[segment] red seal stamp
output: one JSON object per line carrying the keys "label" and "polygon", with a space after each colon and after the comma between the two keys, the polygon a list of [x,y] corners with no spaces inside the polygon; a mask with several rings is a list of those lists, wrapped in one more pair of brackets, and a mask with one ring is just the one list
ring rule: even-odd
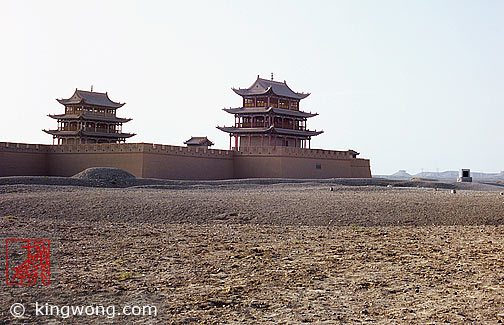
{"label": "red seal stamp", "polygon": [[6,285],[35,285],[39,280],[44,285],[50,285],[50,239],[6,239],[5,243],[6,257]]}

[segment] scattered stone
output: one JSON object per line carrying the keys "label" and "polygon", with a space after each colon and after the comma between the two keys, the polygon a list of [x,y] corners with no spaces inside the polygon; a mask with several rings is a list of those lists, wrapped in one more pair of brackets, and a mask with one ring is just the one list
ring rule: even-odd
{"label": "scattered stone", "polygon": [[330,187],[330,191],[334,191],[333,187]]}
{"label": "scattered stone", "polygon": [[269,306],[269,304],[267,303],[256,300],[252,300],[250,304],[250,307],[255,308],[261,309],[270,307]]}
{"label": "scattered stone", "polygon": [[452,189],[451,192],[452,194],[456,194],[456,190],[454,189]]}

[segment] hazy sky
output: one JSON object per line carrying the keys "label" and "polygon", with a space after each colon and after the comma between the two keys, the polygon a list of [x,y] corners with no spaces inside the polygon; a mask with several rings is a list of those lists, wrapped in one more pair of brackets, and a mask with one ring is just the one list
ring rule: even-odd
{"label": "hazy sky", "polygon": [[0,5],[0,141],[38,143],[52,143],[52,137],[40,130],[56,128],[56,122],[46,114],[63,112],[63,107],[54,99],[71,97],[75,88],[108,92],[112,100],[127,103],[118,112],[118,116],[134,118],[124,126],[124,131],[138,133],[128,141],[181,145],[191,136],[207,136],[216,143],[216,148],[228,148],[229,136],[214,127],[233,124],[233,116],[226,113],[221,108],[241,106],[241,99],[230,87],[249,87],[259,74],[267,79],[273,71],[276,80],[285,80],[294,91],[312,93],[301,104],[301,109],[321,114],[308,120],[308,128],[326,131],[313,139],[312,148],[343,150],[354,149],[370,160],[373,174],[391,173],[403,168],[410,172],[470,168],[474,171],[496,172],[504,170],[503,130],[504,118],[504,1],[402,1],[255,1],[2,1]]}

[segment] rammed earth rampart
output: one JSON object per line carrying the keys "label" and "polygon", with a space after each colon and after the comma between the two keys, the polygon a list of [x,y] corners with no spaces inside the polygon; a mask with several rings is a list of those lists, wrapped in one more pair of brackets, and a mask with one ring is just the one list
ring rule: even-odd
{"label": "rammed earth rampart", "polygon": [[117,143],[95,144],[49,145],[0,142],[0,176],[71,176],[87,168],[94,167],[115,167],[128,171],[137,177],[150,178],[199,180],[245,178],[299,178],[303,179],[340,178],[371,178],[369,159],[355,158],[353,151],[340,151],[286,147],[243,147],[238,150],[225,150],[176,146],[144,143]]}

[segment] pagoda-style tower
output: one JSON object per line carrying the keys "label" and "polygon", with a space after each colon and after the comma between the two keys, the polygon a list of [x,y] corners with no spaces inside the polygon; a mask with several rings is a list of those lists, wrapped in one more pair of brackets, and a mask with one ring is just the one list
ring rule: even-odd
{"label": "pagoda-style tower", "polygon": [[126,138],[136,135],[135,134],[122,132],[122,124],[132,120],[130,119],[116,117],[116,110],[125,104],[111,101],[106,93],[80,90],[76,89],[73,95],[67,99],[57,99],[58,102],[65,106],[65,114],[49,115],[48,116],[58,121],[58,128],[55,130],[42,130],[47,133],[53,135],[53,143],[55,138],[59,144],[74,144],[97,143],[115,143],[124,142]]}
{"label": "pagoda-style tower", "polygon": [[234,127],[219,127],[217,128],[230,134],[230,150],[232,146],[232,137],[235,139],[234,149],[247,146],[283,146],[305,148],[310,146],[311,137],[324,132],[308,130],[306,125],[307,119],[319,114],[300,111],[300,100],[307,97],[310,93],[297,93],[290,89],[285,82],[274,81],[272,76],[271,80],[263,79],[258,76],[256,81],[248,88],[232,90],[243,98],[243,107],[224,109],[227,113],[234,114],[235,122]]}

